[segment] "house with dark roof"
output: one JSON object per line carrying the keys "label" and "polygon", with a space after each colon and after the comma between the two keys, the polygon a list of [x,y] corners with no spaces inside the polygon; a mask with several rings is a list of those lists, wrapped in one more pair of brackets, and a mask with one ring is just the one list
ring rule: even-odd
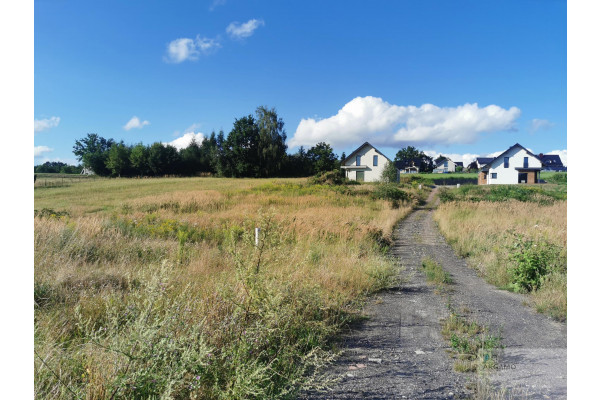
{"label": "house with dark roof", "polygon": [[341,167],[345,174],[346,178],[352,180],[368,182],[375,182],[381,180],[383,171],[386,165],[392,161],[381,152],[369,143],[365,142],[342,161]]}
{"label": "house with dark roof", "polygon": [[564,166],[561,159],[559,155],[553,154],[539,154],[538,158],[539,157],[542,161],[542,171],[565,172],[567,171],[567,167]]}
{"label": "house with dark roof", "polygon": [[536,183],[540,182],[540,173],[543,164],[540,158],[519,144],[517,143],[499,155],[483,166],[480,171],[478,178],[478,184],[499,184]]}
{"label": "house with dark roof", "polygon": [[412,158],[414,159],[403,160],[395,162],[395,165],[401,174],[410,173],[418,173],[426,168],[424,160],[420,158]]}
{"label": "house with dark roof", "polygon": [[456,166],[457,164],[451,160],[447,158],[446,158],[437,162],[434,168],[433,173],[448,173],[455,172],[456,170]]}

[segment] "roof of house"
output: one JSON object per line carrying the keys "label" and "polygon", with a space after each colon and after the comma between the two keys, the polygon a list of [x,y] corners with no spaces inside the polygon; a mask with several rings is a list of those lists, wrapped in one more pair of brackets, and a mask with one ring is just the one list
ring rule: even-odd
{"label": "roof of house", "polygon": [[[435,168],[438,168],[436,167],[443,165],[441,164],[445,164],[443,163],[447,161],[449,162],[453,162],[452,160],[448,158],[445,158],[439,161],[435,164]],[[455,164],[457,164],[456,162]]]}
{"label": "roof of house", "polygon": [[341,163],[343,164],[348,160],[350,159],[363,148],[368,145],[369,146],[371,146],[376,152],[384,157],[389,161],[392,162],[392,160],[391,160],[380,151],[368,142],[365,142],[343,160],[342,161]]}
{"label": "roof of house", "polygon": [[563,166],[563,165],[559,155],[552,154],[548,154],[544,155],[545,154],[540,154],[539,157],[541,160],[543,165],[546,166],[558,166],[556,167]]}
{"label": "roof of house", "polygon": [[529,155],[535,158],[541,162],[543,163],[541,159],[537,156],[518,143],[515,144],[502,153],[496,157],[494,158],[489,162],[485,164],[482,168],[483,169],[487,167],[496,160],[502,158],[507,153],[516,147],[518,147],[524,150]]}
{"label": "roof of house", "polygon": [[455,162],[455,165],[458,166],[464,167],[463,162]]}
{"label": "roof of house", "polygon": [[480,165],[484,165],[489,163],[495,158],[491,157],[477,157],[476,160]]}
{"label": "roof of house", "polygon": [[424,163],[423,159],[421,158],[414,158],[410,159],[397,161],[394,163],[397,169],[404,169],[410,167],[416,167],[420,169]]}

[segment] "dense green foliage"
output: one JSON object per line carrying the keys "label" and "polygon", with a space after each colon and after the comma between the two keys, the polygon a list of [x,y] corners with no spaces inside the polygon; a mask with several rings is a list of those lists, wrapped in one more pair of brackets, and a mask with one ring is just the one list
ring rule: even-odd
{"label": "dense green foliage", "polygon": [[513,245],[511,246],[509,258],[513,266],[508,270],[511,272],[514,289],[528,292],[539,289],[543,281],[544,277],[552,272],[567,272],[563,270],[566,265],[566,260],[559,247],[542,239],[538,240],[523,237],[523,235],[515,235]]}
{"label": "dense green foliage", "polygon": [[[73,152],[84,167],[91,168],[98,176],[192,176],[206,174],[213,174],[226,177],[300,177],[309,176],[337,169],[340,163],[329,144],[321,142],[307,150],[302,147],[294,154],[288,155],[286,141],[287,137],[284,127],[284,123],[275,110],[260,105],[254,115],[248,115],[235,120],[231,131],[226,137],[222,130],[218,134],[214,132],[199,143],[194,140],[185,148],[178,150],[175,147],[158,142],[148,145],[140,143],[132,146],[91,133],[84,138],[76,141]],[[62,172],[58,168],[53,168],[43,172]]]}
{"label": "dense green foliage", "polygon": [[399,150],[394,158],[394,162],[406,162],[419,159],[422,162],[420,170],[422,172],[431,172],[434,167],[434,163],[432,158],[428,156],[422,151],[412,146],[408,146]]}
{"label": "dense green foliage", "polygon": [[40,165],[34,166],[34,173],[50,173],[73,174],[81,174],[82,166],[76,166],[65,164],[67,163],[53,161],[53,162],[48,161]]}

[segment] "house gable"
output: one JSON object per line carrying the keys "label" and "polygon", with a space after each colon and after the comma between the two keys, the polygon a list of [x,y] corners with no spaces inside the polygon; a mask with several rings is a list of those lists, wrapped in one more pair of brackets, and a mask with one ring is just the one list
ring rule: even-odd
{"label": "house gable", "polygon": [[[363,180],[366,182],[372,182],[381,180],[383,170],[388,163],[392,162],[389,158],[369,143],[367,141],[359,147],[343,160],[341,168],[345,171],[345,175],[348,179],[355,180]],[[360,160],[360,165],[356,165],[358,160]]]}
{"label": "house gable", "polygon": [[514,184],[519,183],[525,180],[529,183],[537,183],[539,180],[539,172],[543,166],[540,158],[517,143],[485,165],[481,170],[484,174],[487,184]]}

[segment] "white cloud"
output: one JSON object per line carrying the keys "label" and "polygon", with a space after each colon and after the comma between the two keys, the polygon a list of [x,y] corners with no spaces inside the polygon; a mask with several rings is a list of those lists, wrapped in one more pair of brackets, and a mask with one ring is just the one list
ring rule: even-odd
{"label": "white cloud", "polygon": [[47,146],[34,146],[34,157],[40,157],[46,153],[52,152],[53,150],[53,149]]}
{"label": "white cloud", "polygon": [[206,55],[222,46],[217,39],[209,38],[197,36],[195,39],[187,38],[181,38],[171,41],[167,46],[167,53],[164,58],[165,62],[176,63],[180,63],[187,60],[197,60],[200,55]]}
{"label": "white cloud", "polygon": [[150,125],[150,122],[146,120],[142,121],[136,116],[133,116],[126,124],[123,128],[127,131],[131,130],[132,129],[140,129],[147,125]]}
{"label": "white cloud", "polygon": [[554,126],[555,124],[547,120],[543,119],[533,119],[530,124],[530,126],[529,131],[532,133],[537,131],[541,129],[546,130]]}
{"label": "white cloud", "polygon": [[515,129],[515,121],[520,115],[521,111],[515,107],[504,109],[495,105],[490,105],[480,109],[477,103],[453,107],[440,107],[430,104],[425,104],[419,107],[392,105],[376,97],[369,96],[355,98],[344,106],[336,115],[318,121],[312,118],[302,119],[289,143],[291,147],[303,145],[310,146],[322,141],[327,142],[333,146],[352,146],[368,141],[375,145],[390,146],[402,146],[408,144],[443,144],[472,143],[476,141],[481,133]]}
{"label": "white cloud", "polygon": [[45,130],[58,126],[60,119],[59,117],[53,116],[53,117],[45,119],[39,119],[34,120],[34,133],[40,132],[44,130]]}
{"label": "white cloud", "polygon": [[216,7],[221,6],[225,4],[227,0],[213,0],[213,1],[210,7],[209,8],[210,11],[213,11]]}
{"label": "white cloud", "polygon": [[559,155],[564,166],[567,166],[567,149],[563,149],[565,150],[553,150],[549,152],[545,153],[546,154],[555,154]]}
{"label": "white cloud", "polygon": [[188,128],[183,135],[172,141],[167,143],[163,143],[163,145],[171,145],[180,150],[184,148],[188,147],[193,138],[200,145],[205,136],[203,133],[194,131],[201,125],[199,124],[194,124]]}
{"label": "white cloud", "polygon": [[242,24],[236,22],[232,22],[227,26],[226,31],[232,39],[241,39],[246,38],[251,36],[257,28],[265,24],[263,20],[252,19]]}

